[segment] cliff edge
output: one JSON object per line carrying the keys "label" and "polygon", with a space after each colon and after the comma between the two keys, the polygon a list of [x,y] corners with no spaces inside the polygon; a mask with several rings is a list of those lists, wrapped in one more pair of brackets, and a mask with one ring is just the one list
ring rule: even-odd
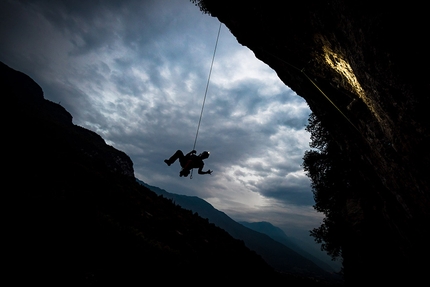
{"label": "cliff edge", "polygon": [[275,70],[281,80],[304,99],[329,135],[346,165],[345,176],[354,180],[348,190],[337,190],[337,198],[342,197],[343,204],[328,212],[338,212],[342,214],[342,229],[336,237],[344,262],[345,277],[349,284],[361,285],[372,280],[382,283],[414,280],[425,277],[426,263],[430,250],[425,240],[429,236],[430,216],[430,183],[428,173],[430,169],[430,154],[428,150],[430,130],[427,107],[430,91],[427,68],[429,61],[426,55],[429,47],[426,37],[428,24],[423,7],[403,2],[387,3],[364,1],[236,1],[203,0],[194,2],[202,10],[224,23],[241,44],[252,50],[258,58]]}

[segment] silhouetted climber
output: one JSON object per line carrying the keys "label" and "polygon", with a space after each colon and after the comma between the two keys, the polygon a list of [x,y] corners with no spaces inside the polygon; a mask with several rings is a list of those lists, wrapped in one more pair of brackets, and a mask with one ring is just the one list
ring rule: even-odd
{"label": "silhouetted climber", "polygon": [[167,159],[163,161],[169,166],[175,162],[178,158],[182,169],[180,172],[180,177],[187,177],[190,173],[191,169],[198,168],[198,174],[210,174],[214,171],[209,170],[205,171],[202,170],[204,165],[203,160],[208,158],[210,154],[207,150],[203,152],[197,156],[195,150],[192,151],[185,155],[183,153],[181,150],[177,150],[174,155]]}

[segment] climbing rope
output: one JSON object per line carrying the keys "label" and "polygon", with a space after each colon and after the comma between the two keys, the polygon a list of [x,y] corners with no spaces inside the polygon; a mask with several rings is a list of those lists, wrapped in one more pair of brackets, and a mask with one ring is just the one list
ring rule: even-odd
{"label": "climbing rope", "polygon": [[293,68],[302,73],[318,90],[335,108],[352,126],[355,130],[359,131],[358,129],[352,122],[341,110],[322,90],[304,71],[304,68],[300,69],[297,67],[288,62],[281,58],[267,51],[265,51],[265,52],[274,57]]}
{"label": "climbing rope", "polygon": [[[198,123],[196,134],[192,150],[195,150],[196,145],[202,118],[203,113],[206,99],[209,85],[212,71],[214,61],[218,44],[221,27],[221,22],[220,22],[216,40],[215,46],[214,50],[211,64],[208,77],[207,83],[204,95],[200,116]],[[191,171],[190,179],[192,179],[193,168]]]}
{"label": "climbing rope", "polygon": [[221,21],[220,23],[214,50],[211,64],[208,78],[206,87],[203,101],[201,111],[197,129],[194,143],[193,147],[193,151],[195,149],[198,136],[204,108],[205,103],[207,95],[209,85],[212,71],[214,60],[217,48],[219,38],[221,27]]}

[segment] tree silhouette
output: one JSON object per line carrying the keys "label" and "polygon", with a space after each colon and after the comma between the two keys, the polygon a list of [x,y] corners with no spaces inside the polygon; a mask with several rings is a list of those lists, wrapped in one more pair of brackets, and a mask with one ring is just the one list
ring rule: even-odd
{"label": "tree silhouette", "polygon": [[311,180],[315,203],[314,207],[317,211],[325,213],[325,217],[321,226],[312,230],[311,233],[317,243],[322,243],[322,248],[334,259],[342,255],[342,244],[346,226],[344,212],[344,207],[346,202],[346,198],[351,186],[349,177],[351,173],[349,166],[341,148],[332,140],[329,133],[323,126],[321,121],[312,113],[309,118],[309,123],[305,130],[311,133],[311,140],[310,147],[314,149],[305,152],[303,166],[305,171]]}

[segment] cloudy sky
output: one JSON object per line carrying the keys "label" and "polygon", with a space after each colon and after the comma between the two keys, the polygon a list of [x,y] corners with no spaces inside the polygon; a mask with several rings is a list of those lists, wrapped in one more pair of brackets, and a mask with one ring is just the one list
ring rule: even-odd
{"label": "cloudy sky", "polygon": [[268,221],[294,236],[304,235],[312,241],[307,231],[319,226],[323,216],[312,209],[313,199],[309,181],[301,167],[303,154],[309,147],[310,136],[305,130],[310,111],[305,101],[281,82],[274,71],[255,57],[252,51],[240,45],[226,27],[222,26],[196,147],[197,152],[208,150],[212,154],[205,162],[205,169],[214,170],[213,175],[199,175],[195,172],[192,179],[179,177],[179,162],[168,167],[163,161],[178,149],[188,153],[193,147],[219,26],[217,19],[203,13],[188,0],[103,0],[96,1],[2,0],[0,4],[0,61],[31,76],[44,90],[45,98],[62,105],[72,114],[74,123],[97,132],[111,145],[127,153],[133,159],[136,177],[151,185],[157,186],[173,193],[199,196],[237,221]]}

